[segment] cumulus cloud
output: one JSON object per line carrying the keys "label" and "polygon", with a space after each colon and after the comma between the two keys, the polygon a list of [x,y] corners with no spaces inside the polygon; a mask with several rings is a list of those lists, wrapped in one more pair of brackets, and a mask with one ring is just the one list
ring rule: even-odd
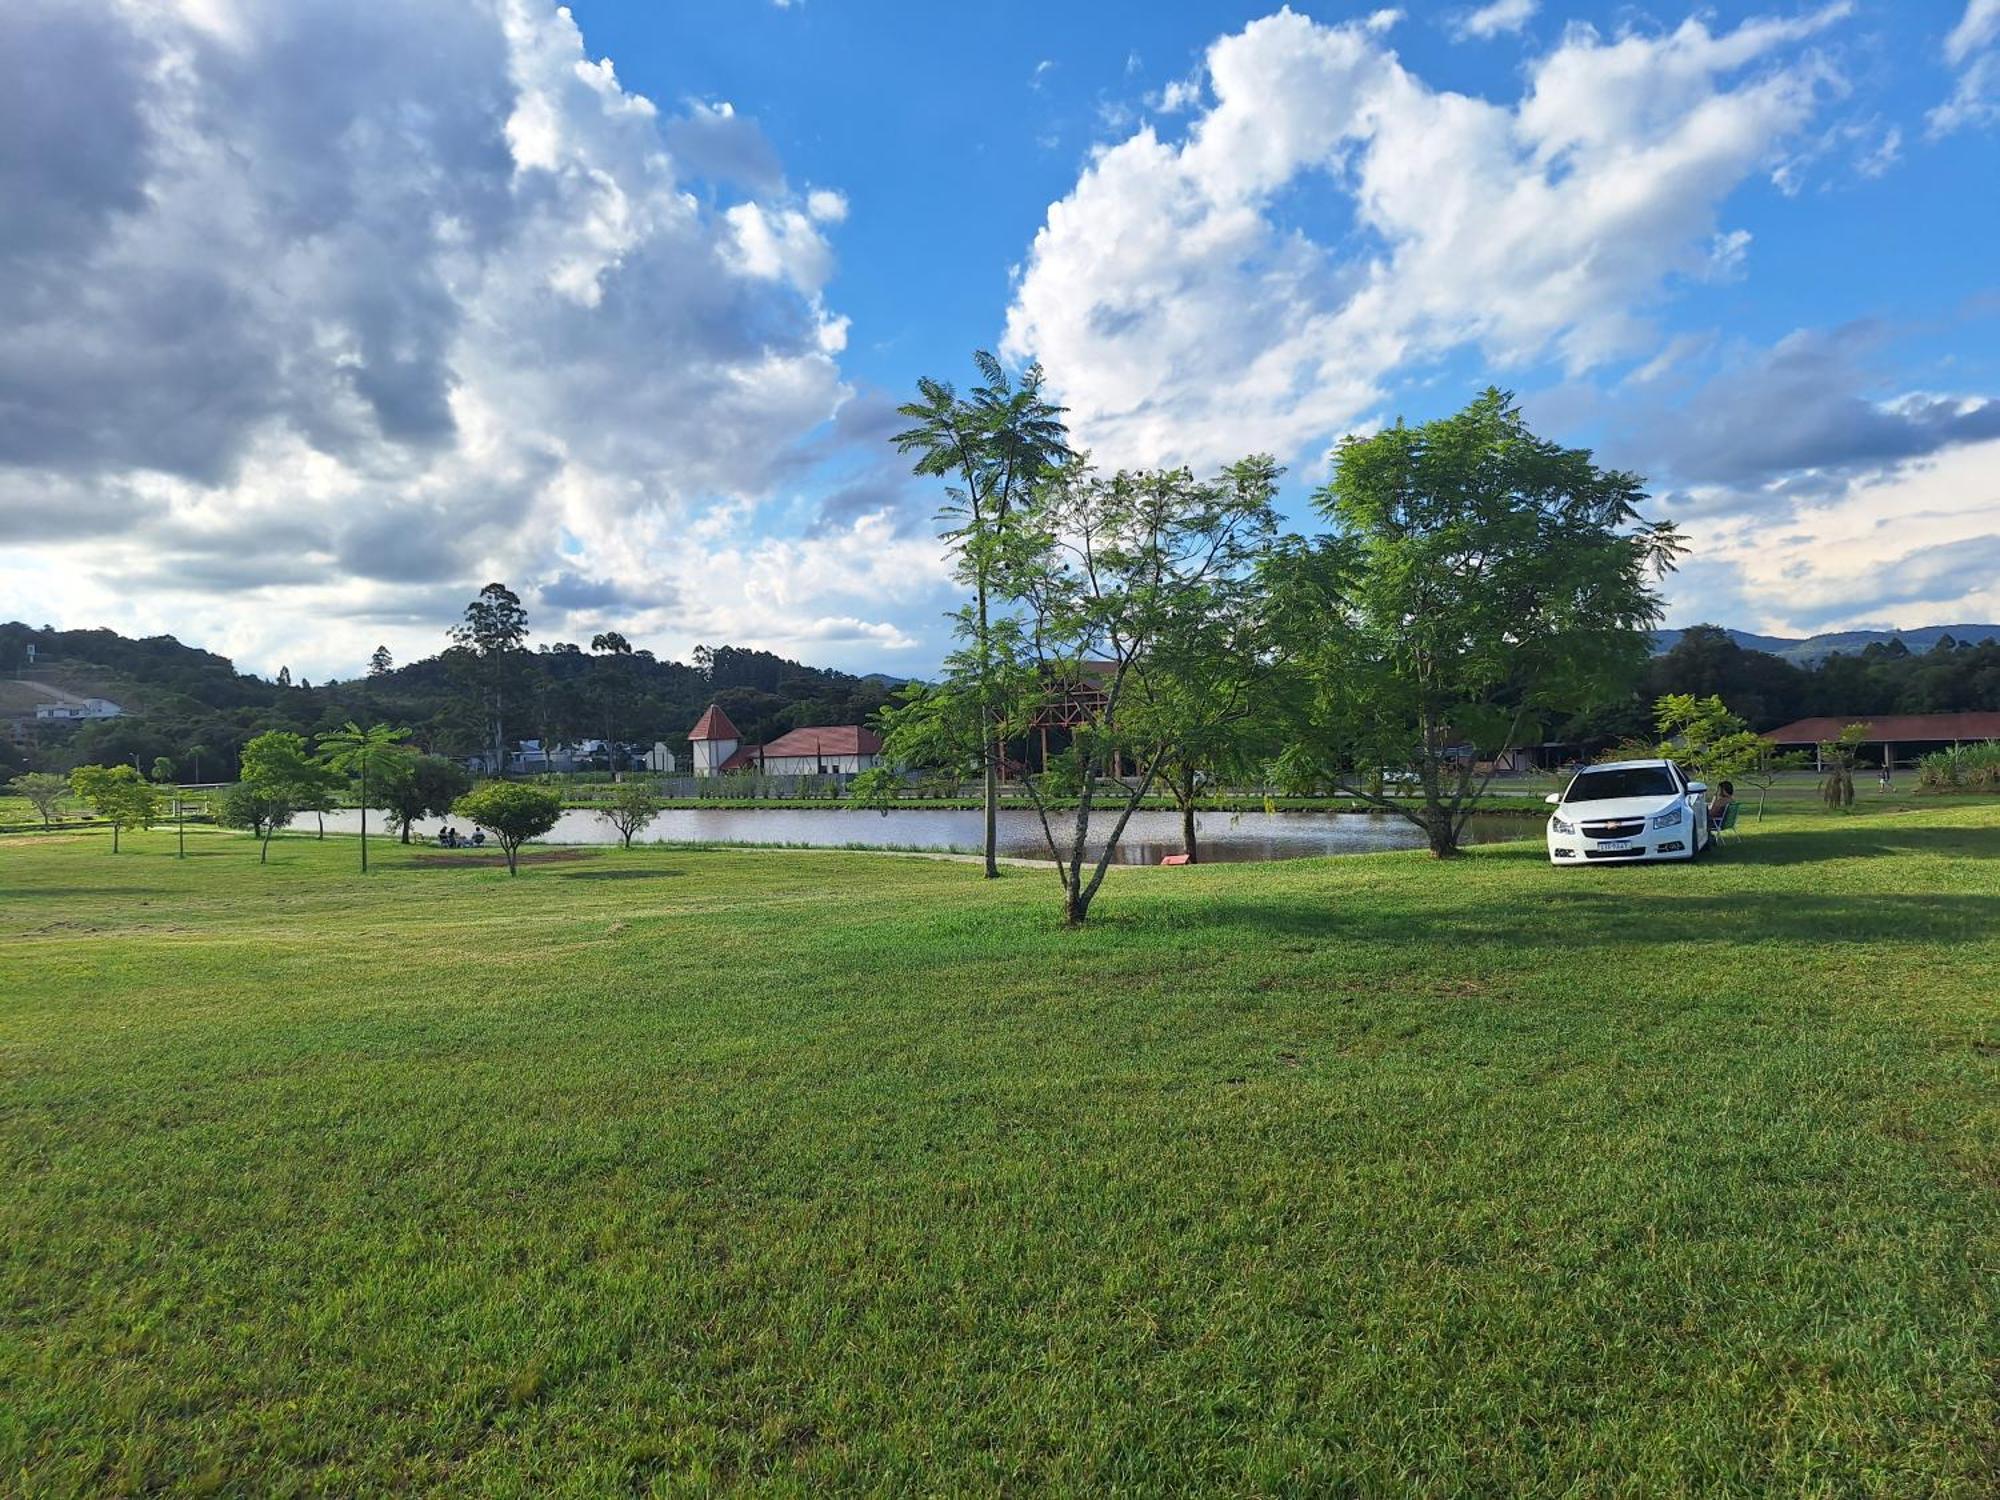
{"label": "cumulus cloud", "polygon": [[1454,35],[1461,39],[1488,39],[1500,34],[1520,31],[1539,9],[1539,0],[1493,0],[1459,16],[1452,25]]}
{"label": "cumulus cloud", "polygon": [[[1037,233],[1008,313],[1007,352],[1042,359],[1081,436],[1108,462],[1216,461],[1255,448],[1293,455],[1365,417],[1384,396],[1386,377],[1471,344],[1499,363],[1556,354],[1574,371],[1644,351],[1653,335],[1642,314],[1674,278],[1711,277],[1739,260],[1747,242],[1718,222],[1723,201],[1811,119],[1828,76],[1809,40],[1848,13],[1840,3],[1788,20],[1755,20],[1719,33],[1695,18],[1670,31],[1606,35],[1578,25],[1529,66],[1523,97],[1502,105],[1428,86],[1364,23],[1324,25],[1286,9],[1215,41],[1204,60],[1211,103],[1176,142],[1149,126],[1098,152]],[[1321,203],[1334,228],[1317,236],[1300,227],[1299,201]]]}
{"label": "cumulus cloud", "polygon": [[1943,43],[1944,60],[1957,72],[1952,95],[1929,114],[1926,120],[1934,137],[1964,129],[2000,123],[2000,0],[1967,0],[1965,11]]}
{"label": "cumulus cloud", "polygon": [[[680,574],[704,571],[686,540],[717,507],[771,497],[802,439],[832,419],[850,394],[837,363],[847,325],[823,300],[846,200],[833,188],[796,192],[757,126],[718,100],[667,111],[627,88],[551,0],[153,0],[78,6],[66,0],[12,0],[0,10],[0,437],[0,532],[16,553],[0,578],[12,598],[197,633],[247,651],[309,619],[412,617],[493,577],[542,580],[548,608],[583,609],[596,579],[655,607],[687,595]],[[822,576],[838,599],[767,595],[757,628],[774,639],[852,606],[837,568]],[[658,607],[651,618],[682,640],[701,636]],[[741,623],[711,616],[702,629],[719,640]],[[225,579],[245,593],[233,601],[206,596]],[[145,577],[149,597],[135,602],[124,581]]]}

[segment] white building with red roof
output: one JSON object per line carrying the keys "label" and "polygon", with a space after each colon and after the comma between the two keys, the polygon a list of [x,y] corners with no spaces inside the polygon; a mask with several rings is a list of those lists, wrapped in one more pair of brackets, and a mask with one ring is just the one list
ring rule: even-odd
{"label": "white building with red roof", "polygon": [[853,775],[881,764],[882,743],[877,734],[861,725],[812,726],[794,729],[761,746],[742,745],[740,733],[720,706],[712,703],[689,732],[695,777],[707,777],[742,770],[752,770],[771,775]]}

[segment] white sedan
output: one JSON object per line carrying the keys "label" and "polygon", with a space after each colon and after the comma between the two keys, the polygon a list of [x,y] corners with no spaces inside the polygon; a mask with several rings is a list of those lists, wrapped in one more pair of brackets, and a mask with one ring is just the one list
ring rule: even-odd
{"label": "white sedan", "polygon": [[1575,774],[1566,790],[1545,799],[1556,809],[1547,824],[1548,849],[1553,864],[1581,864],[1603,861],[1691,860],[1707,848],[1710,840],[1703,783],[1691,780],[1670,760],[1642,760],[1591,766]]}

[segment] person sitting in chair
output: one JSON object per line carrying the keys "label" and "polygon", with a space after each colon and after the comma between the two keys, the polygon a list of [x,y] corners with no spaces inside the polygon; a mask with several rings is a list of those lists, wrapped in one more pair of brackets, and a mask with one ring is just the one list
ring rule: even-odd
{"label": "person sitting in chair", "polygon": [[1722,780],[1706,805],[1710,830],[1722,828],[1730,806],[1736,800],[1732,781]]}

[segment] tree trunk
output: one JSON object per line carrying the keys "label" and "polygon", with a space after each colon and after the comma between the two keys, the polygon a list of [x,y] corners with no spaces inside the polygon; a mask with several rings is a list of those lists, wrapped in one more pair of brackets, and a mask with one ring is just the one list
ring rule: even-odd
{"label": "tree trunk", "polygon": [[1191,794],[1182,804],[1182,833],[1184,849],[1188,864],[1198,864],[1198,854],[1196,824],[1196,814]]}
{"label": "tree trunk", "polygon": [[402,823],[401,828],[400,842],[407,846],[411,841],[411,822],[406,820]]}
{"label": "tree trunk", "polygon": [[1084,925],[1090,898],[1081,891],[1080,882],[1065,881],[1064,926],[1073,928]]}
{"label": "tree trunk", "polygon": [[1425,825],[1430,852],[1434,858],[1445,859],[1457,857],[1460,851],[1451,818],[1435,811],[1428,816]]}
{"label": "tree trunk", "polygon": [[323,841],[324,837],[324,818],[323,811],[316,810],[317,834],[317,838]]}
{"label": "tree trunk", "polygon": [[260,842],[260,864],[267,864],[268,846],[271,834],[267,833]]}

